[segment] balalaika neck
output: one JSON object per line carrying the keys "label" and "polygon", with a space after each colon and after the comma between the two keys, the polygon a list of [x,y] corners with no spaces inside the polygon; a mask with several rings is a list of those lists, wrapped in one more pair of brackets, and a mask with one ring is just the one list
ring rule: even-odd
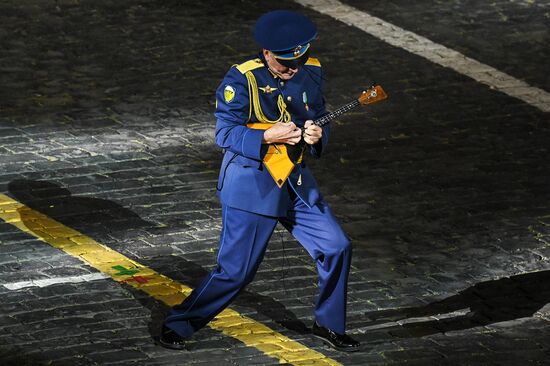
{"label": "balalaika neck", "polygon": [[347,112],[360,105],[359,101],[357,99],[339,108],[334,111],[329,113],[318,119],[313,122],[315,125],[322,126],[330,122],[334,119]]}

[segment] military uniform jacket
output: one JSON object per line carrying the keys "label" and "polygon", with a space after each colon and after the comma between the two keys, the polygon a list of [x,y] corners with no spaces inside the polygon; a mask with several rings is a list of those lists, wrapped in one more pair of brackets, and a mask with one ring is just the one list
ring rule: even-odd
{"label": "military uniform jacket", "polygon": [[[274,122],[286,114],[298,126],[303,126],[306,120],[314,120],[326,114],[324,99],[321,91],[322,83],[321,65],[317,59],[310,58],[302,68],[289,80],[281,80],[269,70],[262,58],[256,58],[234,66],[226,74],[216,93],[216,142],[225,152],[220,171],[217,189],[222,204],[247,211],[270,216],[285,216],[292,203],[289,192],[291,188],[308,207],[312,207],[322,198],[314,177],[304,163],[297,164],[283,186],[279,188],[261,161],[267,150],[267,145],[261,145],[264,131],[247,127],[247,123],[260,122]],[[323,129],[322,139],[316,145],[308,145],[310,155],[318,158],[328,141],[329,128],[327,124]]]}

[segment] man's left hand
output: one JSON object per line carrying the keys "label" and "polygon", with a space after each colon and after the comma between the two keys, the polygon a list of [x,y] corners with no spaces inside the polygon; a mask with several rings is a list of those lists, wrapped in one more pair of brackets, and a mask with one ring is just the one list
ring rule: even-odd
{"label": "man's left hand", "polygon": [[315,144],[321,139],[323,131],[321,127],[314,124],[312,120],[309,120],[305,122],[304,127],[305,129],[303,137],[306,143],[311,145]]}

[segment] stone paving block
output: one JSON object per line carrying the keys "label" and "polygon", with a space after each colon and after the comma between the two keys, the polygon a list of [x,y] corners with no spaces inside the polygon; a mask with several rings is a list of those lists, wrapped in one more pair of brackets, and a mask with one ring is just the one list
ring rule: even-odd
{"label": "stone paving block", "polygon": [[135,350],[122,350],[118,349],[109,352],[99,353],[91,353],[85,356],[92,361],[101,364],[112,363],[133,361],[138,360],[144,360],[148,358],[145,354],[139,351]]}

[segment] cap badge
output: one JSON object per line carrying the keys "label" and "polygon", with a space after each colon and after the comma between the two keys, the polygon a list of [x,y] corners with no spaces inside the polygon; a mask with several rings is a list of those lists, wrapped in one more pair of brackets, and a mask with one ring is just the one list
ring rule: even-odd
{"label": "cap badge", "polygon": [[230,103],[234,98],[235,94],[235,90],[232,86],[228,85],[226,85],[224,91],[224,98],[226,103]]}
{"label": "cap badge", "polygon": [[295,57],[299,56],[303,47],[301,46],[303,45],[300,45],[295,48],[293,53],[294,57]]}
{"label": "cap badge", "polygon": [[268,85],[264,86],[266,87],[259,87],[260,90],[266,94],[270,94],[274,91],[278,89],[276,88],[274,88]]}

